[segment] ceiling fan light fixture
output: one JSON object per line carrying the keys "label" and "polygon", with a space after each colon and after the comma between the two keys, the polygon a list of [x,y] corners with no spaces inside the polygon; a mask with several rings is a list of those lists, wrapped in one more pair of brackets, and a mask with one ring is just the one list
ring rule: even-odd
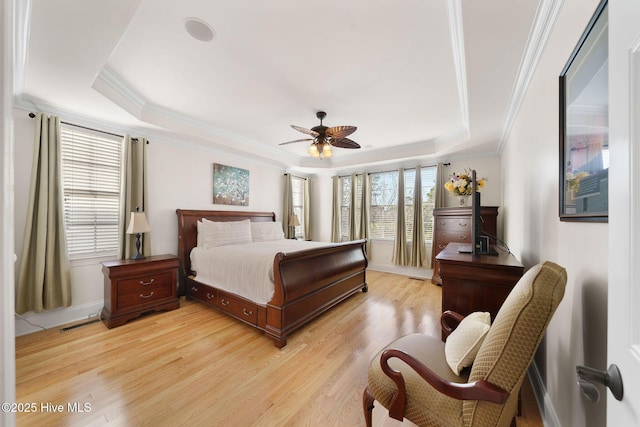
{"label": "ceiling fan light fixture", "polygon": [[347,137],[356,131],[357,127],[353,126],[339,126],[327,127],[322,124],[323,119],[326,117],[326,113],[322,111],[318,111],[316,115],[321,124],[310,129],[294,125],[291,125],[292,128],[307,135],[311,136],[311,138],[299,139],[278,144],[281,145],[286,145],[299,142],[308,141],[312,141],[309,147],[309,153],[312,157],[321,159],[326,158],[331,158],[333,154],[332,149],[334,147],[353,149],[359,149],[360,145]]}
{"label": "ceiling fan light fixture", "polygon": [[331,145],[327,142],[326,141],[323,145],[323,148],[322,153],[324,158],[331,158],[332,156],[332,150]]}
{"label": "ceiling fan light fixture", "polygon": [[309,148],[309,153],[311,156],[315,158],[319,158],[320,157],[320,153],[317,146],[315,142],[313,144],[312,142]]}

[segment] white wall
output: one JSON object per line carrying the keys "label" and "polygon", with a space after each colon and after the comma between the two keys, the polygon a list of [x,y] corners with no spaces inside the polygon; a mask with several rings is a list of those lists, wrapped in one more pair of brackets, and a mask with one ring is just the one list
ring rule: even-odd
{"label": "white wall", "polygon": [[504,239],[526,268],[546,260],[554,261],[567,269],[568,281],[564,298],[551,322],[544,342],[536,357],[534,369],[536,386],[546,404],[542,412],[545,425],[566,426],[605,426],[606,406],[605,397],[597,404],[587,402],[581,395],[576,384],[575,365],[585,365],[606,370],[607,284],[608,256],[607,250],[608,224],[560,222],[558,216],[559,171],[558,110],[558,76],[587,24],[599,1],[595,0],[567,0],[564,4],[511,133],[502,154],[502,166]]}
{"label": "white wall", "polygon": [[[283,178],[284,170],[233,155],[214,151],[180,141],[153,137],[148,148],[149,208],[147,212],[151,228],[151,245],[153,254],[177,253],[177,224],[176,209],[238,210],[275,212],[278,220],[281,216],[283,193]],[[97,314],[103,305],[103,276],[100,262],[105,259],[91,259],[71,261],[72,307],[47,311],[39,314],[27,313],[24,317],[33,323],[51,327]],[[19,258],[15,271],[19,271],[27,206],[33,151],[34,123],[26,111],[15,109],[15,224],[16,252]],[[213,163],[219,163],[250,170],[250,201],[248,207],[217,205],[212,204],[212,185]],[[16,335],[38,330],[21,319],[16,319]]]}

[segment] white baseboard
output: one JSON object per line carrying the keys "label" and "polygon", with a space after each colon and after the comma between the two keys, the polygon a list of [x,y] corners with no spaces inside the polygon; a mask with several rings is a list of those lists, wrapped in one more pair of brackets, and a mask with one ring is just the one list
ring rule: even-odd
{"label": "white baseboard", "polygon": [[369,270],[398,274],[413,277],[430,281],[433,273],[432,269],[413,267],[401,266],[381,263],[369,262],[367,268]]}
{"label": "white baseboard", "polygon": [[528,376],[544,426],[547,427],[561,427],[559,419],[547,391],[535,361],[533,361],[528,370]]}
{"label": "white baseboard", "polygon": [[91,303],[71,307],[52,310],[40,313],[35,313],[31,312],[24,315],[15,315],[15,335],[19,336],[42,330],[42,328],[47,329],[58,327],[58,326],[96,316],[100,312],[104,305],[103,301]]}

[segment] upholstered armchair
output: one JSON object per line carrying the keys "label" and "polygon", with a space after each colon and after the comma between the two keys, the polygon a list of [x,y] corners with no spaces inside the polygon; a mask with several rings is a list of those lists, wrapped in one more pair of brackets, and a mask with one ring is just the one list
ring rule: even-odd
{"label": "upholstered armchair", "polygon": [[[444,343],[440,338],[417,333],[401,337],[384,348],[373,359],[368,370],[368,385],[364,391],[363,404],[367,426],[371,426],[374,400],[389,410],[389,416],[401,421],[405,418],[420,426],[464,427],[514,426],[520,387],[548,324],[563,296],[566,282],[566,271],[550,261],[531,268],[517,283],[503,304],[491,325],[482,326],[484,313],[473,313],[466,319],[456,313],[445,312],[440,320],[448,340]],[[466,344],[468,349],[453,348],[457,346]],[[452,354],[458,358],[452,361]]]}

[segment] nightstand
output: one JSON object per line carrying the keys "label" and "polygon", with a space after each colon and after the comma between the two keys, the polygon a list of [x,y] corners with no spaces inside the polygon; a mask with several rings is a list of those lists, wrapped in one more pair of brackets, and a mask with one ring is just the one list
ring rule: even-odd
{"label": "nightstand", "polygon": [[129,259],[108,261],[103,262],[104,286],[104,306],[101,317],[106,326],[110,328],[120,326],[130,320],[150,312],[179,309],[179,300],[177,296],[177,278],[179,262],[177,257],[173,255],[156,255],[149,256],[142,260],[133,260]]}

